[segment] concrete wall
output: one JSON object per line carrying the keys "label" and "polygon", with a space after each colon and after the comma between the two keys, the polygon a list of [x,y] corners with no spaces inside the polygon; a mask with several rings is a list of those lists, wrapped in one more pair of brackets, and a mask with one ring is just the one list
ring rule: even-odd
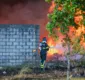
{"label": "concrete wall", "polygon": [[36,60],[39,60],[39,54],[38,56],[37,50],[34,54],[32,51],[34,51],[32,50],[38,48],[39,40],[40,33],[39,30],[39,25],[18,25],[8,24],[6,25],[0,25],[0,66],[10,66],[19,65],[26,62],[29,64],[30,64]]}

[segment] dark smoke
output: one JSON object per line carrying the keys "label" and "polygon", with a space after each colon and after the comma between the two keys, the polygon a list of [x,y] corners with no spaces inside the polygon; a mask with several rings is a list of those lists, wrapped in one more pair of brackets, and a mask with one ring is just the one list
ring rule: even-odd
{"label": "dark smoke", "polygon": [[44,37],[42,36],[47,36],[47,32],[45,28],[46,24],[48,20],[47,21],[47,16],[49,5],[44,1],[46,0],[0,0],[0,23],[3,24],[39,24],[40,26],[40,33],[41,37],[40,38]]}

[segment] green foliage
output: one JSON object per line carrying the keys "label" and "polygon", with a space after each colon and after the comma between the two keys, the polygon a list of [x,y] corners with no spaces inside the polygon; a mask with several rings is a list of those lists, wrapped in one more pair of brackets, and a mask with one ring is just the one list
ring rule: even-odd
{"label": "green foliage", "polygon": [[32,73],[32,69],[27,66],[28,67],[24,66],[19,73],[20,74],[31,73]]}
{"label": "green foliage", "polygon": [[[67,45],[68,43],[67,42],[69,41],[71,45],[72,40],[73,39],[69,37],[68,32],[69,32],[69,27],[72,26],[76,29],[79,27],[75,26],[78,24],[75,24],[74,19],[75,15],[78,16],[79,15],[83,16],[84,19],[82,20],[81,20],[80,24],[84,24],[85,25],[85,14],[83,14],[83,12],[85,9],[85,0],[45,0],[48,2],[54,1],[55,5],[55,7],[52,12],[48,14],[49,21],[46,26],[46,28],[49,32],[49,35],[55,37],[53,38],[58,38],[57,33],[56,35],[57,30],[55,31],[56,28],[59,28],[60,33],[61,33],[66,36],[67,34],[68,36],[68,38],[67,36],[64,40]],[[83,35],[81,36],[75,40],[74,41],[73,45],[72,43],[73,47],[72,45],[73,49],[74,54],[75,53],[79,53],[78,52],[83,54],[84,53],[84,49],[85,48],[81,47],[80,43],[81,39],[82,36],[84,36],[85,39],[85,34],[80,34]],[[79,11],[78,10],[81,10],[81,12],[77,14],[75,13]]]}
{"label": "green foliage", "polygon": [[72,53],[77,53],[84,54],[85,52],[85,48],[80,44],[81,38],[82,37],[75,37],[73,40],[74,44],[73,42],[72,49],[73,47]]}
{"label": "green foliage", "polygon": [[74,4],[77,4],[78,6],[81,10],[85,10],[85,0],[74,0]]}
{"label": "green foliage", "polygon": [[[75,26],[76,24],[74,22],[74,18],[77,7],[78,8],[82,10],[84,10],[85,6],[84,4],[85,2],[84,0],[53,0],[54,1],[56,5],[52,13],[48,14],[49,21],[47,25],[47,27],[46,27],[50,34],[51,35],[55,34],[53,30],[55,28],[60,27],[60,31],[63,35],[64,34],[68,33],[69,29],[69,26]],[[46,0],[47,2],[51,2],[52,0]],[[61,7],[63,9],[60,10],[57,8]]]}
{"label": "green foliage", "polygon": [[51,2],[51,0],[44,0],[47,2]]}

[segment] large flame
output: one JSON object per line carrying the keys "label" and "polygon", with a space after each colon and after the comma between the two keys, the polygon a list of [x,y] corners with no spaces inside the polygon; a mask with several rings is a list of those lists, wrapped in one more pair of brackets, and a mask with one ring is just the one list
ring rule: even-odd
{"label": "large flame", "polygon": [[[69,27],[69,31],[68,35],[72,38],[75,38],[77,35],[77,37],[81,35],[81,33],[85,34],[85,27],[83,25],[79,25],[79,23],[83,20],[83,16],[81,15],[77,15],[75,16],[74,17],[74,22],[78,25],[80,26],[77,28],[77,29],[72,26]],[[61,54],[59,53],[63,54],[64,52],[63,51],[64,47],[63,49],[51,48],[50,48],[48,52],[48,57],[51,56],[51,57],[55,54]],[[53,41],[52,38],[49,38],[48,41],[48,45],[51,46],[55,46],[61,42],[59,41],[54,43],[54,39]],[[52,13],[56,5],[53,0],[49,9],[49,14],[51,11]],[[85,47],[84,37],[82,37],[80,44],[84,45]],[[59,32],[59,38],[62,39],[63,39],[64,35],[63,37]],[[58,6],[58,10],[62,10],[62,4],[59,8]],[[81,12],[76,12],[79,13]],[[62,46],[62,43],[61,44]]]}
{"label": "large flame", "polygon": [[[50,48],[48,52],[48,56],[47,54],[48,58],[49,61],[53,56],[53,55],[58,54],[62,54],[62,51],[61,50],[56,48],[56,46],[55,48],[56,44],[60,43],[60,41],[56,42],[53,42],[55,41],[51,38],[49,38],[47,43],[49,43],[47,44],[51,47],[55,47],[54,48]],[[53,0],[51,4],[51,5],[48,11],[49,13],[53,12],[54,9],[56,5]],[[63,36],[59,37],[62,38],[62,37]],[[60,10],[60,7],[59,8]],[[60,34],[59,33],[59,35],[60,35]]]}
{"label": "large flame", "polygon": [[[48,52],[48,56],[53,56],[55,54],[59,54],[59,50],[55,48],[55,47],[57,43],[58,42],[53,42],[55,41],[51,38],[49,38],[48,41],[48,45],[51,47]],[[54,9],[56,5],[54,2],[53,0],[49,9],[49,13],[53,12]],[[53,46],[54,48],[52,48]]]}
{"label": "large flame", "polygon": [[52,39],[51,37],[48,41],[48,44],[50,48],[49,49],[48,54],[51,55],[55,54],[56,53],[60,53],[58,51],[55,47],[56,44]]}
{"label": "large flame", "polygon": [[55,47],[56,43],[51,39],[53,38],[49,38],[47,44],[48,42],[49,47],[50,47],[48,52],[46,53],[48,53],[47,56],[47,61],[53,60],[52,59],[54,54],[60,53],[59,52]]}

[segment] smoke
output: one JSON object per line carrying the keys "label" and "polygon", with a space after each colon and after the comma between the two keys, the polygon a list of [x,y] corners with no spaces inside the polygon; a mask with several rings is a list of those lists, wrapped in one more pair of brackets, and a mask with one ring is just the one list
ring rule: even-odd
{"label": "smoke", "polygon": [[40,39],[45,36],[47,36],[48,33],[47,32],[45,28],[46,24],[48,20],[47,19],[47,15],[49,7],[49,5],[43,0],[0,0],[0,24],[39,24],[40,26],[40,35],[41,35]]}

